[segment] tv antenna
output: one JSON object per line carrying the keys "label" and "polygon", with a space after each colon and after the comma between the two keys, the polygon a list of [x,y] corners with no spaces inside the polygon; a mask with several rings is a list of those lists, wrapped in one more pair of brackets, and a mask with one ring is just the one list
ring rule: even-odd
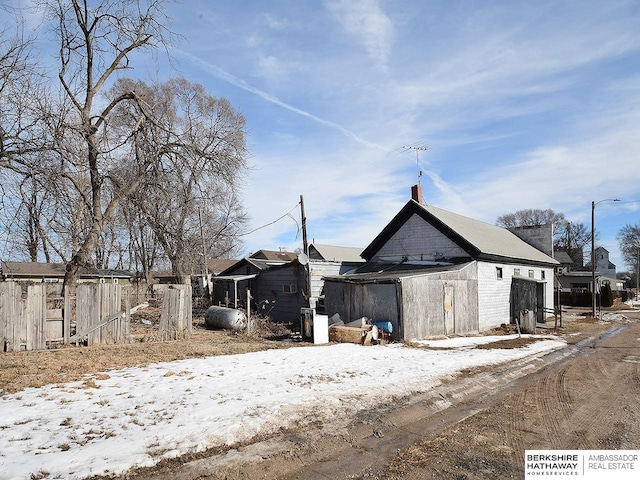
{"label": "tv antenna", "polygon": [[414,150],[416,153],[416,163],[418,175],[418,185],[420,185],[420,180],[422,175],[422,171],[420,170],[419,163],[419,152],[421,151],[425,151],[429,149],[429,148],[428,144],[424,146],[403,146],[402,148],[410,150]]}

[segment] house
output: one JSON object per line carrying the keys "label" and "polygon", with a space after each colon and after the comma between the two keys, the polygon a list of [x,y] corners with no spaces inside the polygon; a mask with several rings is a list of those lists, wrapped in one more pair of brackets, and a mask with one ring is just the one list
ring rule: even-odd
{"label": "house", "polygon": [[[560,301],[562,305],[590,306],[592,301],[591,293],[594,273],[591,269],[591,262],[584,267],[575,267],[575,263],[568,253],[563,251],[555,251],[554,258],[561,263],[557,271],[557,279],[560,289]],[[613,292],[622,292],[624,288],[624,281],[615,278],[615,265],[609,261],[609,252],[603,247],[599,247],[595,250],[597,262],[595,274],[596,290],[599,294],[603,285],[609,285]]]}
{"label": "house", "polygon": [[[596,271],[602,276],[615,279],[616,277],[616,265],[609,261],[609,251],[605,248],[600,246],[595,249],[596,267]],[[587,267],[591,268],[591,263],[589,263]]]}
{"label": "house", "polygon": [[365,263],[359,254],[363,250],[358,248],[313,244],[309,248],[309,256],[294,252],[261,250],[237,262],[213,279],[214,304],[237,307],[246,305],[247,289],[250,293],[253,309],[262,315],[271,317],[275,321],[290,322],[298,320],[301,307],[310,307],[310,298],[318,300],[321,308],[324,286],[323,277],[330,275],[340,275]]}
{"label": "house", "polygon": [[505,229],[422,203],[420,187],[412,188],[412,198],[361,253],[367,263],[352,274],[325,278],[325,306],[327,315],[338,313],[345,323],[363,316],[373,321],[390,321],[393,327],[392,339],[409,340],[443,335],[467,334],[485,331],[501,325],[523,320],[530,324],[544,320],[547,312],[553,312],[554,272],[559,263]]}
{"label": "house", "polygon": [[[5,261],[0,262],[0,278],[4,281],[19,281],[42,282],[52,284],[62,284],[64,279],[66,264],[57,263],[21,262]],[[127,271],[112,269],[98,269],[94,267],[84,267],[79,269],[79,282],[110,283],[130,284],[133,274]]]}

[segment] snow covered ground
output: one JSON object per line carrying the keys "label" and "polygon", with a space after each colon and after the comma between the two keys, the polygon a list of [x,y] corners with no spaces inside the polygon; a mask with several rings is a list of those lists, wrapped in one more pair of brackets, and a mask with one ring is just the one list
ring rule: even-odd
{"label": "snow covered ground", "polygon": [[274,432],[283,427],[303,425],[305,421],[331,419],[388,401],[393,397],[427,391],[463,369],[506,362],[564,347],[564,341],[547,337],[519,349],[473,349],[476,344],[515,338],[511,336],[451,338],[423,344],[439,349],[412,348],[397,344],[367,347],[348,344],[301,347],[236,355],[191,359],[89,375],[82,381],[35,388],[0,397],[0,479],[61,478],[81,478],[101,474],[119,474],[135,466],[151,466],[165,458],[249,440],[257,434]]}

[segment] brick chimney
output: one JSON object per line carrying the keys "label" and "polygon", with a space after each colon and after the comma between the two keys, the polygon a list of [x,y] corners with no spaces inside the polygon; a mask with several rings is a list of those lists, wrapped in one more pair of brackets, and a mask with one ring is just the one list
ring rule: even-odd
{"label": "brick chimney", "polygon": [[423,203],[422,189],[421,185],[417,184],[418,185],[413,185],[411,188],[411,198],[417,202],[421,204]]}

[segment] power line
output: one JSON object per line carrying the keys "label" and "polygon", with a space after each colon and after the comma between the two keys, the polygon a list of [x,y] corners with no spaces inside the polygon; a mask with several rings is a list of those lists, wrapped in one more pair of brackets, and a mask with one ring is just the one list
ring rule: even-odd
{"label": "power line", "polygon": [[257,231],[272,225],[276,223],[286,217],[292,218],[298,227],[298,231],[300,230],[297,221],[290,213],[297,209],[301,202],[298,202],[295,206],[286,213],[281,216],[275,220],[254,229],[248,232],[242,233],[238,236],[246,236],[251,234]]}

